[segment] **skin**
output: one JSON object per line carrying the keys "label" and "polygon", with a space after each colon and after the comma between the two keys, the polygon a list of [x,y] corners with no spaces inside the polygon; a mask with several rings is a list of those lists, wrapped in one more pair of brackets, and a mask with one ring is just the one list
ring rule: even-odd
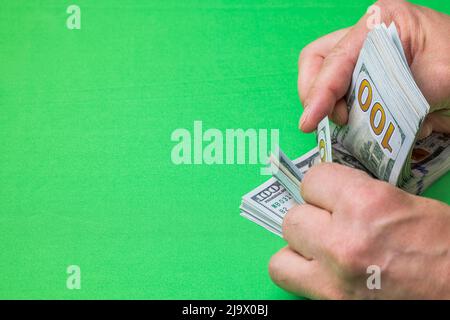
{"label": "skin", "polygon": [[[286,290],[299,295],[322,299],[450,299],[450,207],[441,202],[409,194],[387,183],[373,179],[363,172],[336,164],[324,163],[311,168],[303,179],[301,193],[307,204],[294,207],[287,214],[283,222],[283,236],[289,244],[273,256],[269,264],[269,273],[275,283]],[[381,8],[381,20],[388,24],[395,20],[412,71],[417,83],[432,107],[431,112],[422,129],[421,136],[427,136],[433,131],[450,132],[449,110],[450,100],[450,17],[440,13],[402,1],[390,0],[375,3]],[[300,122],[301,129],[306,132],[313,131],[324,115],[330,115],[336,123],[345,124],[347,120],[347,109],[343,99],[351,80],[351,76],[367,31],[367,21],[370,17],[366,15],[354,27],[334,32],[308,45],[301,53],[299,64],[299,94],[305,109]],[[372,265],[380,266],[381,274],[381,290],[369,290],[366,282],[369,276],[367,268]]]}
{"label": "skin", "polygon": [[[396,24],[410,68],[418,85],[431,107],[431,111],[423,127],[423,136],[429,135],[433,131],[450,132],[450,54],[450,43],[449,39],[450,29],[450,16],[400,0],[388,0],[375,3],[380,9],[381,21],[389,25],[392,21]],[[366,14],[355,26],[337,31],[327,35],[313,42],[304,48],[300,55],[298,85],[299,95],[304,107],[304,111],[300,120],[300,128],[305,132],[311,132],[315,130],[319,121],[328,114],[336,124],[346,124],[348,116],[346,104],[344,98],[350,84],[353,71],[361,48],[369,30],[368,25],[374,19],[373,15]]]}

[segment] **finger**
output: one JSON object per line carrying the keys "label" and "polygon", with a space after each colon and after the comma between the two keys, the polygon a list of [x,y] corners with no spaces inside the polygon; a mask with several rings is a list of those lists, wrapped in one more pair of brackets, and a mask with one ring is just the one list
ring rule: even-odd
{"label": "finger", "polygon": [[438,111],[431,113],[426,117],[419,134],[417,139],[422,139],[428,136],[433,132],[450,133],[450,116],[447,115],[446,112]]}
{"label": "finger", "polygon": [[418,135],[418,140],[423,139],[427,137],[432,133],[433,129],[432,125],[427,116],[422,126]]}
{"label": "finger", "polygon": [[304,200],[308,203],[332,213],[341,198],[348,193],[358,188],[358,186],[371,182],[372,180],[365,172],[334,163],[322,163],[312,167],[305,175],[302,181],[301,188],[301,194]]}
{"label": "finger", "polygon": [[[330,119],[335,123],[339,125],[345,125],[348,121],[348,111],[347,104],[345,100],[346,99],[342,99],[337,102],[337,103],[332,112],[330,116]],[[301,120],[300,118],[299,125],[300,130],[301,128]]]}
{"label": "finger", "polygon": [[324,59],[340,39],[348,32],[349,28],[345,28],[326,35],[316,40],[305,47],[302,51],[300,55],[298,69],[298,88],[300,99],[303,102],[313,82],[320,70]]}
{"label": "finger", "polygon": [[348,111],[347,104],[345,99],[340,99],[336,104],[336,105],[333,109],[332,113],[330,117],[333,122],[339,125],[344,125],[347,123],[348,119]]}
{"label": "finger", "polygon": [[301,123],[301,129],[306,132],[310,132],[316,129],[318,122],[331,113],[338,100],[344,97],[348,89],[356,62],[368,30],[363,19],[345,35],[337,44],[326,58],[325,58],[321,69],[309,91],[305,100],[305,111],[302,116]]}
{"label": "finger", "polygon": [[323,235],[328,235],[330,232],[331,217],[330,213],[324,210],[308,204],[292,207],[284,217],[282,226],[284,239],[288,242],[289,247],[311,261],[313,259],[317,260],[323,256],[324,240]]}
{"label": "finger", "polygon": [[336,281],[333,274],[323,268],[321,264],[317,260],[309,261],[286,246],[272,257],[269,264],[269,272],[272,279],[278,286],[290,292],[300,296],[306,296],[311,298],[326,299],[332,299],[338,296],[336,293],[338,292],[337,288],[334,284]]}

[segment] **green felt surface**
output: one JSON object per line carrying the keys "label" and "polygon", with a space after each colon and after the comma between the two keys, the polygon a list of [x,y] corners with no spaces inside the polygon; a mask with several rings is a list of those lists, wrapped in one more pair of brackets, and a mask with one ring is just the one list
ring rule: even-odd
{"label": "green felt surface", "polygon": [[[307,43],[328,32],[354,24],[372,1],[323,0],[255,1],[116,1],[109,0],[40,1],[11,0],[0,3],[0,298],[177,298],[181,299],[294,298],[271,283],[266,266],[271,255],[285,242],[239,216],[239,206],[242,195],[268,178],[259,174],[260,165],[173,165],[170,155],[174,143],[169,138],[176,128],[192,129],[194,120],[202,120],[204,128],[280,128],[280,143],[290,156],[300,155],[315,145],[314,136],[299,133],[297,123],[301,110],[296,87],[298,53]],[[429,189],[425,195],[450,203],[448,174]],[[81,30],[66,29],[67,6],[73,2],[81,7]],[[81,290],[67,290],[66,285],[66,267],[73,264],[81,267]],[[450,1],[420,1],[433,8],[450,14]]]}

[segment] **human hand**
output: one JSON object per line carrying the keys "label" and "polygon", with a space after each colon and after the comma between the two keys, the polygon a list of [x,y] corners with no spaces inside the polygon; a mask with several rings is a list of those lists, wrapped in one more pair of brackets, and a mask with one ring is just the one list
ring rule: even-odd
{"label": "human hand", "polygon": [[[272,257],[269,266],[269,271],[273,281],[283,288],[296,294],[315,298],[338,299],[351,299],[376,298],[385,299],[450,298],[450,207],[443,203],[409,194],[387,183],[373,179],[362,171],[331,163],[325,163],[313,167],[306,174],[302,183],[302,195],[307,204],[296,206],[289,211],[283,220],[283,236],[289,244]],[[381,269],[381,290],[369,290],[366,282],[368,277],[367,268],[374,265]]]}
{"label": "human hand", "polygon": [[[374,3],[380,9],[381,21],[388,25],[392,22],[396,23],[406,56],[416,82],[427,100],[431,106],[430,113],[424,122],[420,137],[426,137],[433,131],[450,133],[450,16],[400,0],[387,0]],[[310,132],[316,129],[318,123],[324,116],[329,115],[334,122],[343,126],[348,120],[347,106],[344,97],[351,82],[352,74],[364,41],[369,30],[371,15],[367,13],[355,26],[337,31],[327,35],[311,43],[302,50],[299,60],[298,90],[304,109],[300,122],[300,128],[305,132]]]}

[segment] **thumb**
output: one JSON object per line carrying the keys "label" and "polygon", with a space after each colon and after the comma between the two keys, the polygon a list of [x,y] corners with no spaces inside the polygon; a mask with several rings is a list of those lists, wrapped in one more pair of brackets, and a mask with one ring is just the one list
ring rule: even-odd
{"label": "thumb", "polygon": [[345,96],[351,81],[352,74],[367,33],[366,18],[363,18],[341,39],[324,60],[323,65],[312,85],[304,102],[305,109],[300,122],[301,129],[305,132],[310,132],[316,129],[318,123],[327,115],[331,115],[338,101]]}
{"label": "thumb", "polygon": [[427,137],[433,132],[450,133],[450,110],[441,110],[428,114],[423,124],[420,132],[417,139],[422,139]]}
{"label": "thumb", "polygon": [[370,9],[358,22],[336,45],[324,59],[321,68],[309,90],[304,102],[304,111],[300,121],[300,128],[305,132],[310,132],[316,129],[318,123],[327,115],[336,120],[340,124],[346,124],[348,115],[347,108],[343,99],[351,82],[352,75],[360,52],[368,32],[372,27],[375,21],[375,25],[382,21],[388,24],[393,21],[398,11],[403,9],[406,4],[402,1],[382,1],[371,7],[376,7],[380,10],[375,10],[376,14],[380,14],[380,16],[374,16]]}

